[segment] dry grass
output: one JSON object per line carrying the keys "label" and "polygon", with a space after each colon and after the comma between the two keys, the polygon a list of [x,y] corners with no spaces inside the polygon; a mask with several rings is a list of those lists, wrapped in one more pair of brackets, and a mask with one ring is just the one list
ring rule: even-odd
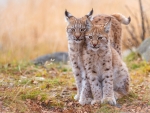
{"label": "dry grass", "polygon": [[0,111],[3,113],[61,113],[117,113],[123,112],[132,113],[149,113],[150,111],[150,72],[150,64],[143,61],[135,54],[131,54],[125,59],[129,69],[131,75],[130,90],[129,94],[118,100],[117,99],[117,103],[121,106],[111,106],[107,104],[96,105],[92,106],[90,105],[82,106],[76,101],[73,98],[77,91],[75,84],[74,78],[72,72],[68,66],[64,65],[57,65],[52,63],[45,65],[45,67],[41,66],[37,66],[23,62],[21,63],[14,63],[2,65],[0,63]]}
{"label": "dry grass", "polygon": [[[34,58],[40,55],[57,51],[67,51],[67,41],[65,29],[66,25],[64,17],[64,10],[66,9],[71,12],[74,16],[80,17],[86,14],[94,7],[94,15],[102,13],[109,14],[118,12],[123,14],[126,16],[130,16],[125,7],[125,5],[130,7],[134,13],[139,11],[138,6],[138,2],[135,0],[128,0],[124,1],[120,0],[92,0],[67,0],[63,1],[57,0],[19,0],[21,1],[15,0],[7,0],[8,2],[0,7],[0,51],[1,57],[0,62],[4,63],[9,62],[15,62],[19,60],[29,60]],[[149,6],[150,2],[147,0],[143,1],[144,10],[150,17]],[[122,37],[126,37],[125,31]],[[132,22],[136,24],[134,20]],[[3,1],[5,0],[0,0]],[[132,19],[132,14],[131,17]]]}

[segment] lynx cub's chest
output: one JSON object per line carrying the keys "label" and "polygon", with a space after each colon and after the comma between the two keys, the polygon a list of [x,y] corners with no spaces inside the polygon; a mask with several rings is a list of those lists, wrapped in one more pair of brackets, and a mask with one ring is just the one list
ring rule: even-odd
{"label": "lynx cub's chest", "polygon": [[[102,61],[104,60],[100,56],[98,53],[95,53],[95,52],[93,53],[93,50],[91,54],[92,54],[92,58],[89,56],[89,60],[91,58],[91,62],[93,62],[92,66],[93,65],[93,69],[95,69],[95,70],[100,75],[101,74],[101,70],[102,70]],[[93,53],[93,54],[92,53]]]}

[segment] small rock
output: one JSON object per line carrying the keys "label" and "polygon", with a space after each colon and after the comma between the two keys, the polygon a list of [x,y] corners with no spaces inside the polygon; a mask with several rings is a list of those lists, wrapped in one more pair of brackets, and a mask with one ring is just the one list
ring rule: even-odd
{"label": "small rock", "polygon": [[150,61],[150,38],[146,38],[141,44],[138,48],[137,51],[140,55],[141,55],[142,59],[146,60],[147,62]]}
{"label": "small rock", "polygon": [[69,61],[68,54],[67,52],[54,52],[56,53],[48,54],[44,55],[37,58],[32,61],[30,61],[36,65],[40,64],[43,65],[48,61],[53,62],[51,63],[55,62],[53,63],[58,63],[62,62],[63,63],[67,63],[68,59]]}
{"label": "small rock", "polygon": [[145,59],[148,63],[150,60],[150,46],[149,46],[146,51],[142,54],[142,59]]}

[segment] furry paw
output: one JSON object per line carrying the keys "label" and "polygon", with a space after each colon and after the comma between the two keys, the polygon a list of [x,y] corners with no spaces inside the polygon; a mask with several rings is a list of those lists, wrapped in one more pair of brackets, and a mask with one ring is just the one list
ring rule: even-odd
{"label": "furry paw", "polygon": [[78,101],[80,97],[77,93],[74,97],[75,100]]}
{"label": "furry paw", "polygon": [[109,103],[111,105],[116,105],[116,101],[114,97],[105,97],[107,98],[103,98],[101,101],[101,103]]}
{"label": "furry paw", "polygon": [[116,92],[114,92],[114,95],[116,100],[122,98],[124,96]]}
{"label": "furry paw", "polygon": [[80,98],[79,103],[83,106],[87,104],[90,104],[92,100],[91,98],[87,98],[85,99],[81,99]]}

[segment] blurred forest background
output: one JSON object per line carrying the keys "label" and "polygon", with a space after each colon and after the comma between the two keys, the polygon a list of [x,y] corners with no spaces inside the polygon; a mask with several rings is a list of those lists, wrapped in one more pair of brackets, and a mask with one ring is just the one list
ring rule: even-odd
{"label": "blurred forest background", "polygon": [[[66,24],[64,16],[64,12],[66,8],[71,14],[77,17],[81,17],[89,12],[93,7],[94,11],[94,15],[101,14],[106,14],[121,13],[127,17],[130,16],[132,20],[131,23],[134,27],[135,31],[132,31],[133,35],[136,31],[137,35],[141,29],[141,18],[138,0],[81,0],[63,0],[65,1],[59,0],[0,0],[0,62],[3,63],[10,62],[14,62],[22,60],[30,60],[35,58],[41,55],[58,51],[67,51]],[[143,12],[147,15],[147,19],[150,20],[150,0],[142,0],[143,8]],[[126,42],[128,37],[129,39],[131,34],[127,31],[126,26],[122,25],[123,27],[123,33],[122,37]],[[150,32],[146,32],[145,38],[146,36],[147,38]],[[137,39],[141,36],[136,35]],[[137,16],[135,17],[132,16]]]}

